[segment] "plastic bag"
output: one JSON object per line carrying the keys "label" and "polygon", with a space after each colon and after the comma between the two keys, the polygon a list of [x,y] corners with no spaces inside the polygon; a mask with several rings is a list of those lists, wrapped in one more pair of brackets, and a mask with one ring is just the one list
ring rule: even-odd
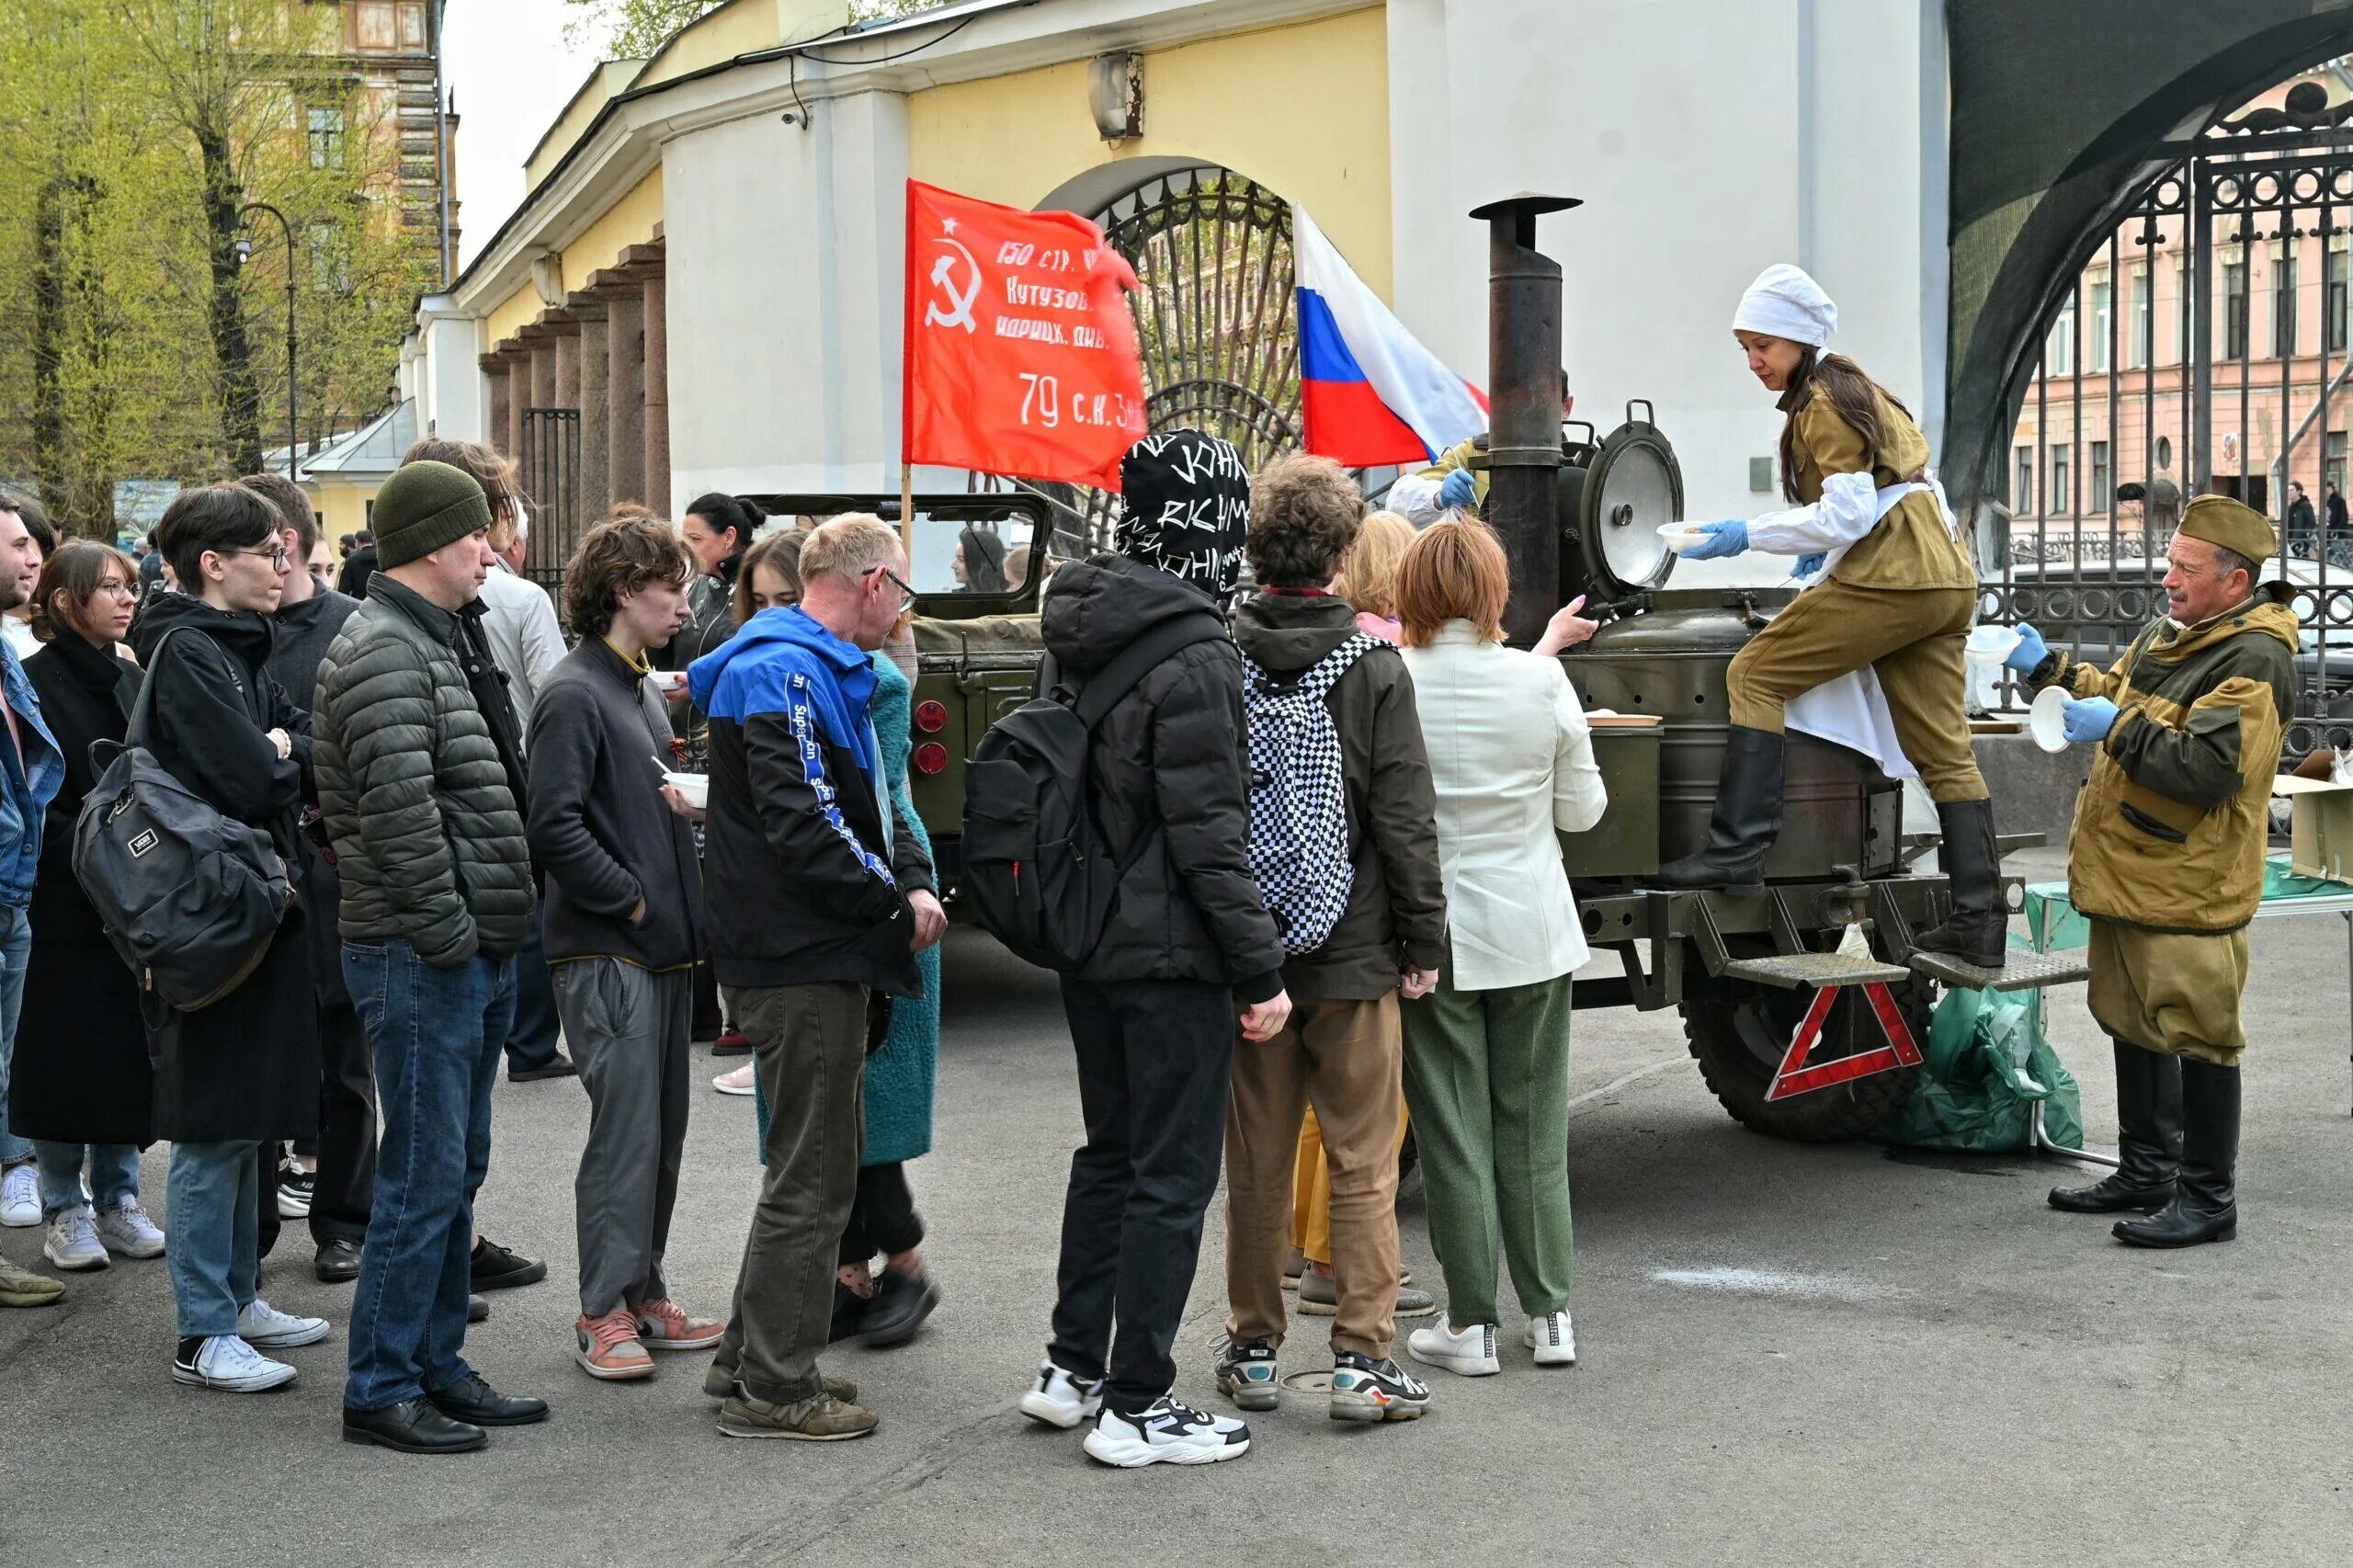
{"label": "plastic bag", "polygon": [[2029,994],[1985,989],[1948,991],[1933,1014],[1922,1073],[1914,1095],[1880,1132],[1884,1141],[1909,1146],[1984,1152],[2029,1149],[2033,1105],[2041,1102],[2045,1136],[2059,1146],[2080,1149],[2084,1139],[2079,1087],[2040,1031]]}

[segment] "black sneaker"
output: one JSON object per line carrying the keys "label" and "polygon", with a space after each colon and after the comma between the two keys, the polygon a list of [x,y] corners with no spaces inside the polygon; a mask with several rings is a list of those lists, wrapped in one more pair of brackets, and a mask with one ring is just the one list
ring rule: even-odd
{"label": "black sneaker", "polygon": [[543,1261],[533,1260],[491,1242],[485,1237],[478,1237],[471,1256],[471,1286],[476,1291],[521,1287],[538,1282],[545,1278],[548,1268]]}
{"label": "black sneaker", "polygon": [[1212,1369],[1217,1385],[1237,1407],[1250,1411],[1269,1411],[1279,1407],[1280,1390],[1275,1347],[1264,1340],[1225,1341]]}
{"label": "black sneaker", "polygon": [[877,1281],[874,1296],[864,1303],[855,1334],[860,1344],[871,1348],[891,1347],[911,1340],[938,1304],[941,1296],[925,1270],[908,1276],[887,1265]]}
{"label": "black sneaker", "polygon": [[471,1324],[487,1321],[490,1315],[489,1304],[486,1299],[477,1294],[469,1293],[467,1321]]}
{"label": "black sneaker", "polygon": [[1334,1420],[1371,1423],[1409,1420],[1419,1417],[1430,1403],[1430,1390],[1390,1358],[1375,1359],[1354,1352],[1336,1353],[1331,1385],[1329,1414]]}

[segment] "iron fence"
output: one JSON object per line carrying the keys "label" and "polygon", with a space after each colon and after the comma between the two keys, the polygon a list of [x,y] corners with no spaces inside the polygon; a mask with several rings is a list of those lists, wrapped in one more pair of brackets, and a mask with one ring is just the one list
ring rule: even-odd
{"label": "iron fence", "polygon": [[580,512],[581,416],[577,408],[531,408],[524,411],[520,480],[533,519],[527,545],[523,574],[560,597],[564,567],[574,549],[585,523]]}

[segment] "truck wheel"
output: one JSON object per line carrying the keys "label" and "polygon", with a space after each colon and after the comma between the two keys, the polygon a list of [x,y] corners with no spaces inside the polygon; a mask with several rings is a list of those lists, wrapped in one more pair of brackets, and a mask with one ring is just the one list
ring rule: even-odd
{"label": "truck wheel", "polygon": [[[1687,1042],[1709,1088],[1736,1120],[1752,1131],[1799,1142],[1825,1142],[1869,1137],[1884,1125],[1914,1092],[1920,1068],[1902,1067],[1775,1102],[1765,1100],[1766,1091],[1813,994],[1808,991],[1740,985],[1728,994],[1687,1000],[1681,1007]],[[1834,1005],[1809,1062],[1817,1063],[1880,1047],[1885,1041],[1864,996],[1849,993]],[[1926,1047],[1934,986],[1917,978],[1893,988],[1915,1041]]]}

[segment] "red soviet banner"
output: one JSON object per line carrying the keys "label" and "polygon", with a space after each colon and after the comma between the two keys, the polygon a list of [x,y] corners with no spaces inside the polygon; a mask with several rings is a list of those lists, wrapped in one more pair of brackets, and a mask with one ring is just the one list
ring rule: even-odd
{"label": "red soviet banner", "polygon": [[1071,212],[1029,212],[908,180],[903,427],[904,460],[1118,490],[1122,455],[1145,433],[1144,392],[1133,322],[1123,293],[1136,286],[1135,275],[1093,223]]}

